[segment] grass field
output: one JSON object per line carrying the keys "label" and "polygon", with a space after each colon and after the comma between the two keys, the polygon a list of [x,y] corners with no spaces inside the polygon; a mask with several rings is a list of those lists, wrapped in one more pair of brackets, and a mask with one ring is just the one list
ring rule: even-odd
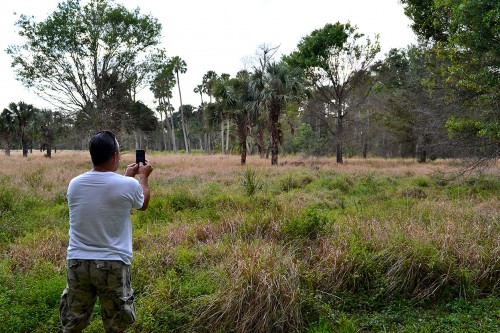
{"label": "grass field", "polygon": [[[151,178],[152,198],[148,212],[132,212],[134,240],[133,280],[138,318],[130,332],[500,332],[500,170],[497,166],[455,178],[463,166],[459,161],[435,161],[421,165],[412,160],[350,159],[338,166],[333,159],[280,156],[281,166],[271,167],[270,162],[250,155],[245,166],[239,166],[239,156],[169,155],[154,153],[149,156],[155,166]],[[0,332],[59,332],[58,301],[65,284],[65,255],[68,239],[68,210],[65,193],[70,178],[91,169],[88,153],[63,151],[46,160],[38,151],[26,159],[16,152],[3,160],[0,181]],[[86,332],[103,332],[97,305],[92,323]],[[133,154],[123,153],[121,173],[124,165],[133,161]]]}

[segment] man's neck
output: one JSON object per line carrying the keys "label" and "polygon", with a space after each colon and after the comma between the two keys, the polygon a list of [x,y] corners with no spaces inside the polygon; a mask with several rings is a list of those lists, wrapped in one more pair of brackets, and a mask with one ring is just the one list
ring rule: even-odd
{"label": "man's neck", "polygon": [[105,165],[101,165],[99,166],[95,166],[93,167],[93,171],[100,172],[114,172],[113,168],[109,166]]}

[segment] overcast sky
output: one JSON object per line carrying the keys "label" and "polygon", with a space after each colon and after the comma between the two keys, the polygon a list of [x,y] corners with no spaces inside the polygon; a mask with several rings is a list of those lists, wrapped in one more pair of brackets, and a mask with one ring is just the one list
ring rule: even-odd
{"label": "overcast sky", "polygon": [[[282,54],[287,54],[294,50],[301,38],[322,27],[327,23],[348,22],[358,27],[358,31],[372,37],[378,32],[382,48],[381,57],[392,48],[403,48],[416,41],[415,36],[409,26],[411,22],[403,13],[403,7],[398,0],[220,0],[181,0],[173,1],[143,0],[139,1],[127,0],[116,0],[130,9],[139,7],[144,14],[150,14],[157,18],[162,25],[162,43],[169,56],[179,56],[187,62],[187,73],[181,75],[180,80],[184,103],[198,106],[200,102],[199,95],[192,92],[196,85],[200,84],[203,76],[208,70],[213,70],[219,74],[227,73],[233,76],[244,67],[245,59],[254,55],[260,44],[280,46],[276,59]],[[8,45],[21,43],[14,23],[20,14],[33,15],[37,21],[41,21],[56,9],[59,0],[0,0],[0,72],[0,111],[10,103],[22,101],[33,104],[37,107],[51,107],[48,103],[42,100],[18,82],[10,65],[11,58],[4,52]],[[153,109],[155,105],[148,87],[139,94],[139,98]],[[173,104],[177,109],[179,105],[175,89]]]}

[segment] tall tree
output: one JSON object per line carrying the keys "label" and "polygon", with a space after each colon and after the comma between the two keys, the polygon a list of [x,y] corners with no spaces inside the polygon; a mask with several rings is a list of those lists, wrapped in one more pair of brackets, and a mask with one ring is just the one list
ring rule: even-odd
{"label": "tall tree", "polygon": [[9,106],[8,112],[11,112],[14,116],[17,128],[17,132],[22,144],[22,151],[23,157],[27,157],[28,153],[28,142],[30,139],[30,134],[28,130],[35,117],[37,110],[30,104],[20,101],[22,102],[16,103],[10,103]]}
{"label": "tall tree", "polygon": [[77,0],[67,0],[58,4],[57,9],[44,20],[38,23],[29,15],[22,15],[17,22],[19,33],[25,43],[21,45],[11,45],[6,51],[13,57],[12,65],[19,80],[49,102],[64,110],[75,112],[83,112],[96,128],[105,126],[108,119],[102,111],[106,109],[106,97],[113,84],[113,80],[131,85],[131,81],[137,81],[137,70],[146,60],[146,56],[160,42],[161,26],[156,19],[148,15],[141,15],[138,8],[131,11],[110,0],[92,0],[83,5]]}
{"label": "tall tree", "polygon": [[185,61],[178,56],[176,56],[170,59],[169,64],[172,68],[176,76],[179,95],[180,102],[180,106],[179,110],[181,115],[181,123],[184,141],[186,152],[189,153],[190,151],[189,143],[188,139],[187,128],[186,122],[184,117],[182,97],[180,84],[179,73],[184,74],[187,70],[187,65]]}
{"label": "tall tree", "polygon": [[[304,69],[310,85],[316,90],[326,106],[318,111],[323,114],[324,119],[328,122],[331,132],[335,137],[336,144],[337,163],[343,163],[343,140],[345,119],[351,110],[357,110],[365,101],[371,90],[372,85],[366,85],[363,81],[370,76],[367,73],[380,49],[377,35],[373,43],[369,37],[362,42],[364,35],[358,32],[356,27],[348,23],[344,25],[338,22],[334,24],[326,24],[323,28],[315,30],[309,35],[303,38],[298,45],[297,49],[284,59],[289,65]],[[354,92],[359,88],[364,88],[363,92]]]}
{"label": "tall tree", "polygon": [[164,123],[167,127],[167,132],[169,133],[173,151],[177,154],[177,146],[175,132],[175,127],[172,114],[174,109],[170,102],[173,95],[172,90],[176,83],[173,68],[168,63],[160,62],[155,69],[155,74],[151,83],[150,89],[153,93],[155,98],[159,100],[159,111],[165,113],[165,121]]}
{"label": "tall tree", "polygon": [[198,85],[194,88],[193,92],[199,94],[200,96],[200,106],[203,105],[204,101],[203,100],[203,86],[204,85],[200,84]]}
{"label": "tall tree", "polygon": [[224,73],[217,77],[213,77],[213,94],[215,101],[208,109],[207,115],[209,118],[209,124],[220,124],[221,150],[221,154],[225,154],[227,150],[229,134],[225,139],[224,135],[226,120],[227,122],[229,132],[229,121],[227,118],[232,100],[230,93],[230,74]]}
{"label": "tall tree", "polygon": [[239,147],[241,158],[240,160],[242,165],[246,164],[247,150],[247,138],[249,129],[252,125],[252,120],[254,117],[253,106],[255,98],[251,89],[250,80],[250,72],[243,70],[238,72],[235,78],[230,79],[227,83],[227,95],[226,95],[228,111],[228,117],[236,124],[237,130]]}
{"label": "tall tree", "polygon": [[64,116],[61,112],[54,112],[50,110],[46,109],[42,109],[37,115],[36,120],[36,126],[39,138],[41,141],[41,149],[46,149],[46,157],[51,158],[52,150],[54,147],[56,139],[64,134],[67,129],[67,124],[66,120]]}
{"label": "tall tree", "polygon": [[16,125],[13,113],[9,109],[4,109],[0,115],[0,139],[4,148],[4,152],[6,156],[10,156],[10,152],[12,145],[12,141],[15,137]]}
{"label": "tall tree", "polygon": [[205,73],[202,79],[203,91],[203,93],[206,93],[209,97],[209,102],[212,103],[212,99],[213,95],[214,87],[218,79],[218,76],[215,71],[207,71],[209,72]]}
{"label": "tall tree", "polygon": [[280,118],[284,109],[290,101],[300,100],[304,95],[304,87],[302,83],[302,72],[297,68],[293,68],[282,62],[278,63],[272,62],[267,65],[265,72],[256,71],[253,76],[251,86],[256,98],[258,104],[261,104],[269,120],[269,128],[271,139],[271,165],[278,165],[278,160],[279,146],[282,142],[282,131],[280,122]]}

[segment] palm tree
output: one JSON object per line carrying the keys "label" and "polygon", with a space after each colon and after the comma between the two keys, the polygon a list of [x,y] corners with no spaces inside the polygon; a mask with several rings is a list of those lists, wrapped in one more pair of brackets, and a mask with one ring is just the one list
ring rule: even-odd
{"label": "palm tree", "polygon": [[208,71],[203,77],[202,81],[203,89],[203,93],[207,94],[209,97],[209,102],[212,103],[212,99],[213,95],[214,87],[218,79],[218,76],[215,71]]}
{"label": "palm tree", "polygon": [[173,151],[177,154],[177,147],[175,133],[175,128],[172,115],[173,109],[170,100],[172,97],[172,90],[175,85],[175,79],[172,66],[161,64],[151,84],[150,90],[153,92],[155,98],[159,100],[159,105],[158,110],[165,113],[165,122],[163,126],[167,125],[167,131],[169,132]]}
{"label": "palm tree", "polygon": [[181,113],[181,124],[182,128],[186,152],[188,153],[190,152],[186,125],[183,112],[183,107],[181,90],[180,86],[179,73],[184,74],[187,70],[187,63],[178,56],[174,56],[176,57],[171,58],[168,65],[172,66],[173,71],[176,75],[178,90],[179,91],[180,107],[179,109]]}
{"label": "palm tree", "polygon": [[15,120],[17,125],[18,133],[21,139],[23,157],[27,157],[28,153],[28,139],[29,141],[28,129],[31,122],[34,118],[37,110],[33,106],[33,105],[22,102],[17,103],[10,103],[9,106],[10,111],[15,115]]}
{"label": "palm tree", "polygon": [[0,115],[0,139],[2,142],[4,147],[4,151],[6,156],[10,156],[10,151],[12,143],[12,140],[15,134],[16,126],[15,120],[13,115],[11,111],[5,108]]}
{"label": "palm tree", "polygon": [[[213,95],[217,101],[214,104],[216,105],[215,109],[216,113],[214,115],[212,112],[212,116],[216,116],[216,121],[220,124],[221,132],[221,153],[224,154],[227,150],[229,138],[229,120],[227,120],[227,135],[226,140],[224,140],[224,126],[230,106],[232,99],[230,93],[230,74],[223,73],[216,81],[213,85]],[[224,141],[226,142],[226,149],[224,146]]]}
{"label": "palm tree", "polygon": [[193,91],[195,93],[199,93],[200,95],[201,102],[200,106],[202,106],[204,102],[203,99],[203,86],[204,85],[200,84],[196,86]]}
{"label": "palm tree", "polygon": [[252,81],[253,90],[261,107],[267,114],[269,121],[271,141],[271,165],[278,165],[278,160],[279,144],[282,143],[282,132],[280,122],[281,115],[288,102],[294,100],[300,100],[304,93],[304,87],[302,83],[300,70],[288,66],[284,63],[271,62],[267,66],[263,74],[259,69],[254,74]]}
{"label": "palm tree", "polygon": [[41,149],[42,147],[46,149],[46,157],[51,158],[51,154],[54,143],[57,137],[61,135],[64,131],[64,119],[63,115],[59,112],[52,112],[51,110],[43,109],[38,114],[36,118],[36,123],[37,131],[42,142]]}
{"label": "palm tree", "polygon": [[241,156],[241,163],[243,166],[246,162],[247,150],[247,143],[248,129],[251,128],[254,113],[252,112],[254,103],[254,97],[250,88],[250,72],[243,70],[237,73],[236,78],[229,80],[229,94],[230,98],[229,103],[230,108],[229,117],[234,121],[237,126],[238,138]]}

